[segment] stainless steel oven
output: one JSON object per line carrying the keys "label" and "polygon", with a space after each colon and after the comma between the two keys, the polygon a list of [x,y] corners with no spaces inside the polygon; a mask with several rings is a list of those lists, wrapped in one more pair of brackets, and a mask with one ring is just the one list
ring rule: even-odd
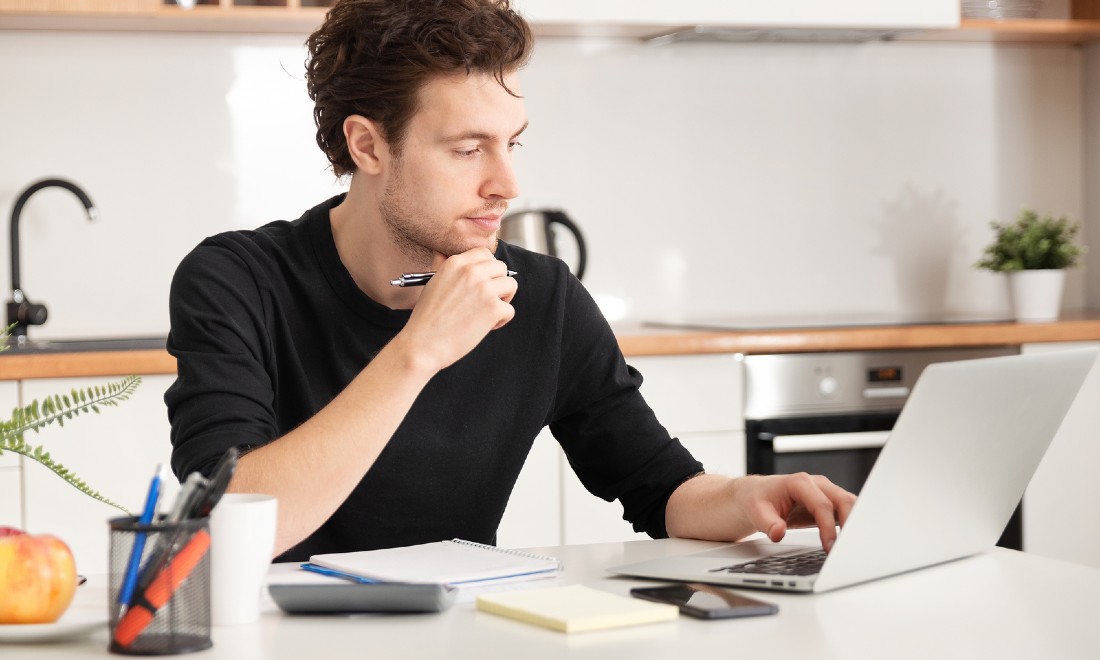
{"label": "stainless steel oven", "polygon": [[[931,363],[1017,354],[1017,347],[990,348],[818,353],[747,356],[744,361],[746,377],[746,436],[747,466],[749,474],[786,474],[800,472],[822,474],[848,490],[859,493],[914,384],[925,367]],[[1022,518],[1019,506],[998,545],[1022,550]],[[929,474],[929,488],[935,487],[936,474]],[[951,455],[944,455],[944,463],[952,461]]]}

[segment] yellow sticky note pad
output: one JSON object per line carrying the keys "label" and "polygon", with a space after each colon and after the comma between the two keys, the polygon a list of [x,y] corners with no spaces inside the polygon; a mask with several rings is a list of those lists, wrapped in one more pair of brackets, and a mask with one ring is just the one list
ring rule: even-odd
{"label": "yellow sticky note pad", "polygon": [[650,602],[598,590],[579,585],[541,589],[512,591],[478,596],[475,603],[478,610],[565,632],[579,632],[675,620],[680,612],[676,606]]}

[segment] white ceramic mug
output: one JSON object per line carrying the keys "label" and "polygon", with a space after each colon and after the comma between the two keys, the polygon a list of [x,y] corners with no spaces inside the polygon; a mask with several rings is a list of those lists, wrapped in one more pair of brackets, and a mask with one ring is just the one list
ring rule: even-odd
{"label": "white ceramic mug", "polygon": [[213,625],[227,625],[249,623],[258,620],[261,590],[274,550],[277,509],[277,500],[274,496],[259,494],[229,493],[223,496],[214,508],[210,517],[211,548],[211,620]]}

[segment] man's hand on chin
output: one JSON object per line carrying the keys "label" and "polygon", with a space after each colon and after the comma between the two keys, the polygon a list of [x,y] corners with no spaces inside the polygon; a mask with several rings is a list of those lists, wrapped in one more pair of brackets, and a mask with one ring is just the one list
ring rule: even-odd
{"label": "man's hand on chin", "polygon": [[441,370],[460,359],[476,347],[488,333],[505,325],[514,317],[515,310],[510,303],[517,290],[517,278],[507,277],[507,267],[485,248],[476,248],[447,258],[438,254],[434,264],[435,274],[425,287],[414,307],[409,321],[399,335],[402,342],[410,342],[418,355],[436,370]]}

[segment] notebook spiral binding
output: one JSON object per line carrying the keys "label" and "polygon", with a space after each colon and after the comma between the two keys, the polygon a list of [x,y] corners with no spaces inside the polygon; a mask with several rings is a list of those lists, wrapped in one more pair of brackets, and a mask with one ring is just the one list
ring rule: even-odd
{"label": "notebook spiral binding", "polygon": [[531,553],[513,549],[507,549],[457,538],[453,538],[449,543],[485,550],[531,559],[555,563],[559,571],[563,569],[563,565],[560,559],[546,555]]}

